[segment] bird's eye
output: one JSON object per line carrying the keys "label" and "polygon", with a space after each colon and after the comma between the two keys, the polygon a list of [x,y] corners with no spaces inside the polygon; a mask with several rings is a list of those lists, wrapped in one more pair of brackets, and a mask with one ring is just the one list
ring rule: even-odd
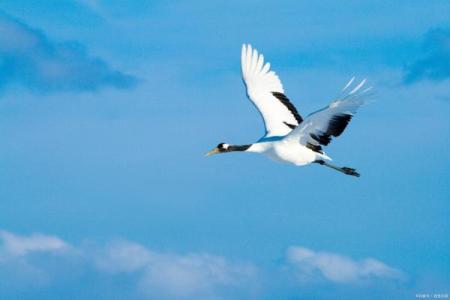
{"label": "bird's eye", "polygon": [[217,148],[222,149],[224,148],[224,143],[219,143],[221,144],[218,144]]}

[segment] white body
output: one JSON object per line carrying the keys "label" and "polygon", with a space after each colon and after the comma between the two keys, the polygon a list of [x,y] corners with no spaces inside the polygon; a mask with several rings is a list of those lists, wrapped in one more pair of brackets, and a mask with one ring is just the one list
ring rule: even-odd
{"label": "white body", "polygon": [[295,165],[300,166],[306,165],[318,160],[324,159],[331,160],[326,154],[322,154],[315,152],[301,144],[297,141],[284,137],[276,141],[260,142],[253,144],[246,152],[251,152],[262,153],[266,155],[275,161],[285,163],[290,163]]}

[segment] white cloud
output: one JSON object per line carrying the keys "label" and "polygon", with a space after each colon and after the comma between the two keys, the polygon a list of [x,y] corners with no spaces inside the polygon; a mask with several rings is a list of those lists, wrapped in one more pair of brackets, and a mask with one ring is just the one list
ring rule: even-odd
{"label": "white cloud", "polygon": [[[318,279],[337,284],[359,282],[377,279],[398,280],[404,278],[404,274],[400,271],[372,258],[357,260],[338,254],[326,252],[318,252],[302,247],[290,247],[287,252],[287,262],[282,266],[287,273],[280,272],[275,269],[259,269],[250,263],[236,262],[221,256],[204,253],[190,253],[182,254],[156,250],[137,243],[124,240],[112,242],[105,245],[93,245],[88,242],[75,247],[59,237],[36,233],[26,236],[0,230],[0,291],[13,287],[19,289],[56,286],[65,282],[75,283],[83,278],[96,278],[101,281],[112,282],[121,282],[122,286],[117,287],[123,294],[125,298],[172,299],[243,299],[256,298],[261,295],[261,291],[270,293],[281,279],[281,289],[298,288],[308,288],[305,284]],[[295,277],[295,287],[286,284],[284,279]]]}
{"label": "white cloud", "polygon": [[120,242],[116,242],[99,251],[99,252],[94,259],[94,263],[98,269],[112,273],[126,273],[135,272],[141,270],[149,263],[152,255],[148,249],[136,243],[122,241]]}
{"label": "white cloud", "polygon": [[22,236],[11,233],[7,231],[0,231],[0,240],[2,241],[1,248],[4,255],[7,254],[13,256],[24,256],[30,253],[35,252],[57,252],[67,250],[71,247],[62,240],[56,237],[52,236],[44,235],[36,233],[29,236]]}
{"label": "white cloud", "polygon": [[28,236],[22,236],[6,231],[0,230],[0,292],[2,287],[13,287],[20,288],[47,285],[51,283],[54,277],[61,277],[61,271],[67,262],[66,258],[72,261],[76,258],[76,250],[58,237],[36,233]]}
{"label": "white cloud", "polygon": [[208,254],[190,254],[184,255],[162,254],[154,256],[149,265],[141,282],[141,287],[151,295],[155,293],[174,299],[191,298],[205,298],[210,299],[216,297],[218,289],[229,288],[244,287],[251,290],[251,284],[256,278],[256,270],[251,264],[240,264],[232,263],[222,257]]}
{"label": "white cloud", "polygon": [[9,270],[15,274],[8,279],[10,285],[26,286],[47,285],[83,266],[92,266],[96,273],[103,276],[128,276],[134,283],[135,289],[149,298],[168,299],[215,299],[227,289],[232,289],[234,293],[239,290],[245,293],[250,290],[251,284],[256,281],[257,269],[250,264],[234,263],[223,257],[204,253],[177,254],[151,250],[137,243],[126,241],[118,241],[99,247],[72,246],[58,237],[35,233],[27,236],[22,236],[6,231],[0,231],[0,266],[3,270],[0,275],[3,279],[6,275],[5,270]]}
{"label": "white cloud", "polygon": [[403,279],[405,275],[401,271],[391,267],[373,258],[368,258],[357,261],[349,257],[333,253],[325,252],[318,252],[302,247],[290,247],[287,252],[287,261],[294,267],[297,277],[301,280],[308,280],[314,278],[319,275],[328,280],[337,283],[347,283],[372,279]]}
{"label": "white cloud", "polygon": [[[235,293],[238,289],[244,293],[250,289],[251,285],[255,281],[257,273],[256,268],[249,264],[234,263],[223,257],[204,253],[177,254],[151,250],[137,243],[126,241],[118,241],[99,247],[72,246],[58,237],[35,233],[27,236],[22,236],[6,231],[0,231],[0,266],[3,270],[0,274],[2,282],[10,286],[29,286],[56,284],[61,277],[71,273],[82,266],[88,267],[92,266],[98,275],[107,276],[127,276],[134,284],[136,291],[150,298],[167,299],[214,299],[220,296],[226,289],[231,288]],[[6,278],[8,272],[14,276]]]}
{"label": "white cloud", "polygon": [[199,299],[212,299],[218,296],[218,290],[223,289],[241,287],[255,280],[257,273],[256,268],[249,264],[232,263],[223,257],[209,254],[187,254],[183,255],[153,251],[135,243],[120,241],[112,244],[102,249],[94,260],[96,266],[100,270],[112,273],[139,273],[138,287],[143,293],[151,297],[174,299],[194,298]]}

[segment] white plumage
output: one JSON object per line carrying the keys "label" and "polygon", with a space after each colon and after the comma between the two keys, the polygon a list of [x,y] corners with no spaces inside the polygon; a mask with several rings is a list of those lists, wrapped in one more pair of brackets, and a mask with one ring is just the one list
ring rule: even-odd
{"label": "white plumage", "polygon": [[328,145],[332,137],[337,137],[342,133],[357,110],[364,102],[364,97],[371,88],[364,88],[365,80],[354,86],[354,77],[342,89],[342,95],[324,108],[311,114],[304,119],[300,116],[295,107],[284,94],[284,90],[281,81],[275,72],[270,70],[270,64],[264,62],[264,57],[249,45],[243,45],[241,57],[242,76],[247,89],[247,96],[261,114],[265,127],[265,135],[255,143],[247,145],[232,145],[221,143],[206,155],[237,151],[256,152],[265,154],[277,161],[299,165],[305,165],[315,162],[332,168],[349,175],[358,176],[360,175],[352,168],[334,166],[326,161],[332,159],[323,152],[322,147]]}
{"label": "white plumage", "polygon": [[298,123],[294,116],[273,94],[274,92],[281,93],[285,93],[280,80],[274,71],[270,71],[270,63],[264,64],[264,58],[262,54],[258,54],[256,49],[252,49],[250,45],[243,45],[242,50],[241,58],[242,76],[247,89],[247,94],[249,98],[258,109],[264,121],[266,132],[266,136],[280,136],[285,135],[292,130],[283,123],[284,122],[298,126]]}

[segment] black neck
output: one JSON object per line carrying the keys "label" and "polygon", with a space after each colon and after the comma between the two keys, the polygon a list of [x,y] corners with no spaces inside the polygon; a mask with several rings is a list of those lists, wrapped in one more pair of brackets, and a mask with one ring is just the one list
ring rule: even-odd
{"label": "black neck", "polygon": [[245,151],[253,145],[251,144],[247,144],[249,145],[230,145],[227,150],[230,152],[235,151]]}

